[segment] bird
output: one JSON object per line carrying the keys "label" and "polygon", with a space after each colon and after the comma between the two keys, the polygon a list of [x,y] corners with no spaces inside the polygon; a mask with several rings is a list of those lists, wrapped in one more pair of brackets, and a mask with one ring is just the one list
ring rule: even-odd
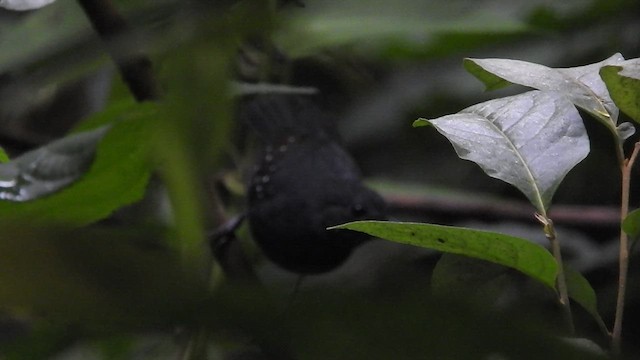
{"label": "bird", "polygon": [[322,107],[319,101],[308,95],[270,94],[255,96],[241,104],[241,116],[255,132],[263,145],[247,181],[247,217],[252,237],[267,258],[282,268],[301,275],[318,274],[330,271],[343,264],[355,248],[370,238],[367,234],[343,230],[327,230],[328,227],[358,220],[385,220],[386,204],[381,196],[364,185],[361,173],[351,155],[345,150],[336,128],[336,117]]}

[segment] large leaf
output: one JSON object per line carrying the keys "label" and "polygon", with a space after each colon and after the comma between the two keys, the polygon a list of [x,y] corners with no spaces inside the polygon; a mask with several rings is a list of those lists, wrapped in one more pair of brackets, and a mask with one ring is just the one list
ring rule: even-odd
{"label": "large leaf", "polygon": [[0,199],[12,201],[30,201],[53,193],[70,184],[86,172],[93,160],[98,143],[109,130],[110,126],[104,126],[97,129],[72,135],[56,141],[50,144],[24,154],[9,162],[0,165]]}
{"label": "large leaf", "polygon": [[[111,126],[73,135],[37,151],[38,156],[28,155],[26,159],[20,158],[6,164],[0,164],[5,169],[13,170],[18,169],[17,179],[32,179],[35,172],[38,176],[36,183],[42,182],[42,188],[63,180],[75,179],[82,167],[90,165],[88,172],[72,184],[46,196],[24,202],[0,201],[0,219],[27,220],[34,223],[45,223],[58,222],[76,225],[83,225],[105,218],[118,208],[136,201],[143,196],[151,170],[148,155],[157,112],[155,104],[144,104],[127,113],[126,119]],[[67,147],[70,140],[93,133],[91,141],[87,141],[80,146],[73,140],[71,148]],[[29,183],[17,183],[17,194],[30,189]],[[98,145],[95,131],[104,132],[110,129]],[[87,163],[89,156],[96,152],[95,160]],[[58,147],[66,149],[63,154],[53,151]],[[67,165],[73,171],[65,172],[61,165]],[[74,176],[68,177],[69,172]]]}
{"label": "large leaf", "polygon": [[618,114],[618,110],[610,97],[606,87],[599,75],[600,68],[606,65],[615,65],[621,63],[624,59],[621,54],[616,54],[600,62],[584,66],[569,68],[550,68],[546,66],[519,60],[501,59],[465,59],[464,64],[465,68],[484,83],[489,90],[506,86],[512,83],[526,86],[541,90],[557,91],[568,97],[574,104],[592,114],[602,122],[612,131],[616,129]]}
{"label": "large leaf", "polygon": [[640,123],[640,59],[636,58],[622,62],[614,66],[610,65],[600,68],[600,74],[606,85],[611,97],[620,109],[634,120]]}
{"label": "large leaf", "polygon": [[561,94],[553,92],[530,91],[524,94],[489,101],[469,107],[456,114],[444,116],[433,120],[417,120],[416,125],[431,124],[450,141],[459,157],[475,162],[490,176],[504,181],[516,187],[523,192],[540,213],[545,213],[552,199],[553,194],[566,174],[589,153],[589,143],[586,131],[578,112],[572,104]]}
{"label": "large leaf", "polygon": [[516,269],[554,289],[557,272],[557,264],[551,254],[543,247],[524,239],[508,235],[493,232],[446,226],[416,223],[405,223],[378,221],[358,221],[336,226],[330,229],[348,229],[363,232],[373,236],[396,242],[428,248],[450,253],[463,255],[492,262]]}

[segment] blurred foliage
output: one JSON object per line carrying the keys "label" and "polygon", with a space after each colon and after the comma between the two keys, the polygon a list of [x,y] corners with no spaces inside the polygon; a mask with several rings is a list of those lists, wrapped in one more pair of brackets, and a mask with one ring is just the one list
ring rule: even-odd
{"label": "blurred foliage", "polygon": [[[144,194],[150,172],[148,149],[150,145],[149,140],[157,114],[153,106],[139,106],[134,109],[128,108],[126,114],[127,119],[114,125],[97,147],[97,155],[92,166],[82,179],[71,186],[52,195],[29,201],[18,203],[7,201],[0,202],[0,215],[3,220],[27,220],[33,224],[64,224],[77,226],[92,223],[108,216],[117,209],[141,199]],[[114,121],[123,114],[121,109],[118,113],[107,111],[112,115],[110,121]],[[56,171],[61,171],[55,168],[55,161],[51,166]],[[46,179],[42,182],[52,181]]]}
{"label": "blurred foliage", "polygon": [[[336,291],[302,291],[294,302],[281,302],[276,290],[229,288],[209,255],[205,229],[218,225],[209,210],[219,205],[209,198],[201,178],[216,175],[231,163],[243,163],[233,156],[243,131],[231,121],[235,103],[230,90],[237,47],[248,38],[272,39],[292,61],[289,73],[292,84],[316,86],[327,93],[327,98],[358,99],[362,105],[345,108],[345,138],[367,173],[395,181],[418,181],[427,188],[434,183],[476,191],[494,191],[500,195],[510,194],[494,182],[481,180],[480,173],[455,161],[440,139],[411,129],[412,119],[456,111],[482,97],[479,84],[460,76],[462,57],[487,55],[517,57],[553,66],[569,66],[601,60],[619,50],[627,59],[639,56],[634,0],[508,1],[473,0],[427,1],[368,1],[308,0],[301,7],[294,1],[113,1],[131,25],[141,49],[129,49],[127,39],[119,39],[123,52],[147,51],[165,94],[160,104],[135,104],[114,73],[114,67],[77,3],[67,0],[27,13],[0,12],[0,146],[9,148],[24,139],[28,147],[40,146],[52,123],[46,121],[28,127],[30,119],[44,101],[55,104],[66,85],[103,71],[115,87],[92,80],[79,91],[95,95],[91,108],[80,116],[72,112],[85,105],[64,98],[62,114],[46,111],[45,120],[60,117],[75,124],[72,131],[84,131],[107,123],[114,126],[99,145],[93,167],[77,182],[60,192],[29,203],[0,202],[0,307],[14,330],[0,335],[0,350],[5,359],[71,358],[178,358],[204,328],[209,336],[211,354],[239,353],[260,347],[263,355],[314,359],[339,358],[359,359],[432,357],[442,359],[512,358],[587,359],[599,357],[558,340],[555,327],[535,316],[531,320],[519,307],[502,313],[457,299],[442,301],[425,292],[408,294],[382,293],[372,296]],[[144,196],[151,174],[156,174],[170,197],[169,210],[151,228],[146,220],[118,218],[120,211],[132,216],[130,204]],[[617,194],[607,178],[585,182],[588,164],[576,173],[558,199],[576,199],[573,194],[594,196],[584,201],[606,203]],[[156,210],[167,205],[153,197],[142,200]]]}

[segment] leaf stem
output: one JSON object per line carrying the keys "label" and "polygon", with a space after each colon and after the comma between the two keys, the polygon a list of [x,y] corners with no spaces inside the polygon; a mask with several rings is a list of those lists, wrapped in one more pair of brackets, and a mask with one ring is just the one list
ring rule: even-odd
{"label": "leaf stem", "polygon": [[552,253],[558,265],[558,274],[556,280],[556,286],[558,290],[559,300],[562,307],[566,325],[570,335],[574,335],[575,331],[568,291],[562,257],[560,244],[554,228],[553,221],[544,214],[535,213],[537,219],[544,227],[544,232],[551,245]]}
{"label": "leaf stem", "polygon": [[[621,353],[622,325],[625,299],[627,276],[629,261],[629,245],[628,236],[625,231],[621,227],[620,234],[619,265],[618,295],[616,303],[616,311],[611,342],[612,352],[617,355]],[[623,160],[621,164],[622,183],[621,196],[621,211],[620,216],[621,222],[627,217],[629,206],[629,197],[631,170],[640,150],[640,142],[637,142],[629,159]]]}

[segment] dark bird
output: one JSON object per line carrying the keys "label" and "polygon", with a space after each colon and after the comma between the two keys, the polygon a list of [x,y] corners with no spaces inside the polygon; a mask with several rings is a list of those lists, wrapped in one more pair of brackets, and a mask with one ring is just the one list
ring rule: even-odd
{"label": "dark bird", "polygon": [[252,236],[268,258],[283,268],[302,274],[309,274],[327,272],[337,267],[347,259],[353,249],[369,238],[365,234],[343,230],[326,230],[327,227],[352,221],[370,219],[385,219],[385,203],[379,195],[363,185],[360,172],[353,159],[341,144],[336,130],[335,118],[323,109],[309,96],[293,95],[260,95],[249,100],[242,106],[241,115],[255,131],[264,144],[248,183],[248,219]]}

